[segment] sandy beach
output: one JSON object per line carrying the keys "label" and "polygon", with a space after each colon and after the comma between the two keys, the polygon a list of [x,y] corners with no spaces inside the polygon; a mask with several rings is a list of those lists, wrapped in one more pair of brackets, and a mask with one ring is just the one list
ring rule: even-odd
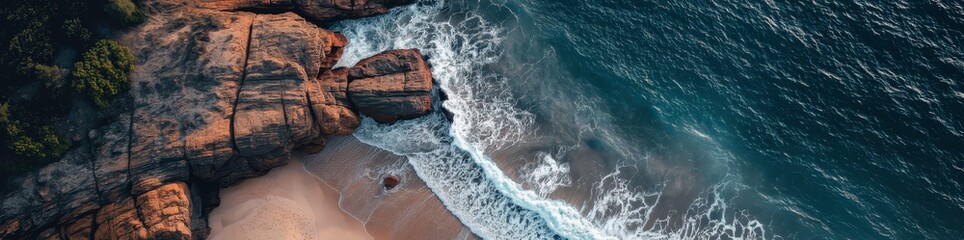
{"label": "sandy beach", "polygon": [[[209,239],[383,239],[477,239],[474,235],[457,220],[415,174],[404,158],[362,143],[352,137],[332,138],[322,153],[304,156],[296,156],[285,166],[274,169],[264,176],[249,179],[220,191],[221,205],[213,210],[209,217],[211,232]],[[388,177],[399,179],[398,185],[391,188],[384,187],[384,179]]]}
{"label": "sandy beach", "polygon": [[[446,209],[438,198],[415,173],[405,158],[360,142],[355,137],[338,137],[330,139],[324,150],[317,154],[308,156],[303,160],[307,170],[341,193],[341,208],[364,223],[369,233],[376,239],[477,239],[474,235]],[[386,189],[382,183],[386,177],[394,177],[400,179],[400,184],[392,189]]]}
{"label": "sandy beach", "polygon": [[372,239],[361,222],[342,211],[338,206],[338,193],[316,178],[305,172],[302,164],[298,161],[290,161],[287,165],[273,170],[264,176],[250,179],[221,191],[221,205],[213,210],[210,215],[211,239],[223,239],[227,240],[242,239]]}

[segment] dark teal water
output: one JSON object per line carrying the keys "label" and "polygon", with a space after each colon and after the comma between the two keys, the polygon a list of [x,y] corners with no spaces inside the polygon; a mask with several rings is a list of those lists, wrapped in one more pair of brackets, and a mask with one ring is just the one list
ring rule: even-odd
{"label": "dark teal water", "polygon": [[[642,1],[520,1],[514,4],[523,15],[519,21],[533,21],[531,26],[522,27],[528,41],[551,53],[553,71],[561,71],[570,77],[559,82],[599,96],[605,111],[615,116],[618,127],[628,129],[626,138],[646,138],[631,131],[635,126],[662,128],[671,135],[695,129],[733,155],[729,165],[747,187],[744,194],[758,203],[751,214],[767,220],[775,232],[790,238],[949,239],[964,236],[964,85],[964,9],[961,2],[887,1],[828,2]],[[506,54],[533,54],[531,49]]]}
{"label": "dark teal water", "polygon": [[[357,58],[387,48],[418,47],[430,56],[434,75],[451,100],[442,105],[456,114],[455,120],[427,130],[411,126],[362,127],[361,140],[407,155],[420,175],[456,215],[480,236],[506,239],[509,233],[486,228],[502,221],[526,231],[597,232],[601,235],[559,234],[563,237],[608,236],[625,239],[657,238],[906,239],[956,239],[964,235],[964,7],[960,1],[754,1],[539,0],[467,1],[426,1],[386,18],[345,23],[346,34],[353,43],[347,58]],[[432,143],[457,150],[402,150],[398,142],[378,142],[379,135],[394,131],[409,137],[417,132],[435,132]],[[443,176],[483,179],[480,190],[462,189],[449,194]],[[571,217],[555,207],[567,205],[579,216]],[[514,191],[507,181],[517,183],[532,195]],[[501,200],[471,201],[481,195]],[[543,205],[540,198],[558,201]],[[372,28],[352,32],[358,25]]]}

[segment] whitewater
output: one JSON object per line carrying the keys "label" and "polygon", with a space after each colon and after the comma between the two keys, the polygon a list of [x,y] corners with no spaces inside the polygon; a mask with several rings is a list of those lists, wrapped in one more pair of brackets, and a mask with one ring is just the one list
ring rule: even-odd
{"label": "whitewater", "polygon": [[[434,94],[435,111],[427,116],[390,125],[381,125],[366,117],[354,136],[363,142],[406,157],[418,175],[454,215],[474,233],[485,239],[700,239],[726,237],[736,239],[764,239],[768,237],[765,226],[751,216],[737,216],[740,212],[729,208],[722,190],[730,183],[722,183],[710,188],[676,219],[681,224],[670,224],[670,217],[653,215],[653,210],[660,202],[660,189],[646,190],[633,187],[620,177],[619,169],[596,181],[592,204],[580,206],[548,197],[555,189],[571,184],[568,164],[557,162],[552,154],[543,154],[540,162],[533,163],[523,177],[530,186],[526,187],[510,178],[487,154],[505,147],[524,143],[535,130],[532,114],[516,107],[517,98],[509,91],[508,79],[485,68],[499,60],[502,42],[508,29],[479,15],[483,8],[502,8],[500,3],[440,1],[423,1],[411,6],[398,8],[383,16],[341,22],[331,28],[344,34],[350,42],[338,66],[349,66],[364,58],[389,49],[417,48],[427,55],[438,87]],[[441,109],[451,112],[451,121]]]}

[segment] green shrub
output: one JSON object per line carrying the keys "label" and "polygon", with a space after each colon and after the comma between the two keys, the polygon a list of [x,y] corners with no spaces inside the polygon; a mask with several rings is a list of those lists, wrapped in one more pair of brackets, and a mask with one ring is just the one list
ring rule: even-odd
{"label": "green shrub", "polygon": [[31,107],[18,105],[8,102],[3,102],[0,106],[0,146],[0,183],[7,181],[9,177],[33,170],[58,160],[70,149],[72,142],[67,138],[60,135],[51,127],[50,123],[58,122],[57,118],[51,118],[47,116],[32,116],[28,114]]}
{"label": "green shrub", "polygon": [[9,103],[5,102],[1,104],[0,105],[0,123],[4,123],[9,121],[10,114],[9,113]]}
{"label": "green shrub", "polygon": [[61,69],[57,66],[51,66],[40,64],[32,64],[33,74],[35,78],[43,83],[44,87],[52,93],[59,93],[64,86],[63,75],[62,77]]}
{"label": "green shrub", "polygon": [[21,136],[13,140],[15,141],[10,145],[11,149],[15,154],[29,158],[43,158],[44,156],[43,145],[33,139],[28,137]]}
{"label": "green shrub", "polygon": [[9,152],[13,156],[7,156],[3,172],[5,174],[17,173],[50,163],[56,161],[66,153],[70,148],[71,142],[66,138],[59,135],[48,126],[35,126],[19,121],[4,121],[0,123],[4,127],[3,138],[8,149],[1,152]]}
{"label": "green shrub", "polygon": [[134,69],[134,58],[131,50],[117,42],[112,40],[100,40],[90,49],[84,53],[81,60],[75,64],[73,72],[74,79],[73,84],[74,89],[79,93],[87,96],[92,99],[97,106],[103,109],[107,107],[109,99],[117,94],[122,90],[126,89],[129,83],[128,76]]}
{"label": "green shrub", "polygon": [[[127,27],[139,24],[146,18],[136,4],[140,0],[5,0],[0,6],[0,188],[10,178],[25,172],[32,171],[60,158],[70,148],[71,142],[54,131],[65,124],[60,119],[73,107],[71,100],[74,90],[91,99],[100,107],[106,107],[109,98],[128,87],[127,76],[133,69],[133,56],[128,49],[114,42],[97,42],[105,37],[113,34],[117,27]],[[76,62],[72,69],[55,64],[55,60]],[[57,54],[74,51],[82,53],[75,59],[67,59],[74,54]],[[37,91],[23,91],[39,84],[43,86]],[[109,28],[101,28],[102,23],[108,23]]]}
{"label": "green shrub", "polygon": [[145,19],[144,15],[131,0],[109,0],[105,6],[105,12],[120,23],[125,26],[134,26],[143,23]]}
{"label": "green shrub", "polygon": [[42,126],[40,130],[39,140],[45,152],[37,156],[38,157],[47,161],[56,161],[70,149],[71,142],[70,140],[54,131],[50,126]]}
{"label": "green shrub", "polygon": [[18,73],[24,74],[29,73],[30,66],[38,62],[45,62],[50,60],[53,56],[55,49],[49,36],[43,29],[24,29],[23,31],[13,36],[10,42],[6,53],[11,65],[15,68]]}
{"label": "green shrub", "polygon": [[69,40],[82,46],[89,44],[93,35],[88,29],[84,27],[80,19],[78,18],[73,18],[65,21],[62,27],[65,35]]}

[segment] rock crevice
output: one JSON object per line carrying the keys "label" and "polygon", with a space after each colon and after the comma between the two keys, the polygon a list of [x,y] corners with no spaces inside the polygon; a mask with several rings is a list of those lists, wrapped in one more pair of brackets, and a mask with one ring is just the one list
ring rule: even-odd
{"label": "rock crevice", "polygon": [[[367,115],[385,124],[431,112],[432,79],[427,65],[418,50],[394,50],[374,56],[353,67],[332,69],[348,43],[344,35],[321,28],[313,22],[380,14],[409,0],[329,1],[324,0],[268,1],[253,0],[227,1],[204,0],[187,5],[181,0],[154,0],[143,3],[151,10],[148,22],[121,37],[121,41],[135,52],[138,65],[131,75],[130,110],[116,116],[113,122],[90,133],[87,140],[60,161],[14,181],[18,189],[5,195],[0,204],[0,239],[203,239],[207,231],[205,215],[218,203],[217,190],[247,178],[261,175],[285,162],[294,150],[317,151],[324,147],[326,136],[351,134],[360,124],[361,115]],[[263,14],[233,11],[245,8],[269,9],[288,5],[298,13]]]}
{"label": "rock crevice", "polygon": [[230,140],[232,148],[235,152],[238,152],[237,143],[236,145],[234,131],[235,116],[237,112],[238,99],[240,99],[241,89],[244,84],[244,80],[247,74],[247,66],[249,59],[249,55],[248,50],[250,49],[251,45],[250,46],[252,36],[251,32],[253,31],[254,25],[253,19],[249,25],[248,30],[246,34],[247,38],[244,44],[244,57],[241,75],[239,79],[238,87],[235,96],[234,102],[232,106],[232,111],[230,115],[230,119],[231,119],[229,127],[230,136]]}

